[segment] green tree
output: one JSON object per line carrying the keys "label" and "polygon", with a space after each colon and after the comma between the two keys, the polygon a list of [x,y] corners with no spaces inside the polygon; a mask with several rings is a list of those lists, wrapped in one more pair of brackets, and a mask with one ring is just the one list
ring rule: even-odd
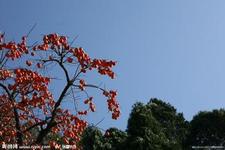
{"label": "green tree", "polygon": [[111,128],[107,130],[103,136],[101,132],[97,129],[93,127],[85,131],[85,136],[82,138],[87,140],[82,143],[86,149],[93,150],[93,149],[112,150],[174,150],[180,150],[184,149],[184,142],[186,138],[189,124],[184,118],[182,113],[177,113],[176,109],[173,106],[158,99],[151,99],[147,104],[139,103],[134,104],[128,120],[127,133],[120,130],[116,128]]}
{"label": "green tree", "polygon": [[81,146],[83,150],[99,150],[103,149],[103,135],[101,131],[96,127],[92,126],[90,126],[86,128],[82,135],[81,142]]}
{"label": "green tree", "polygon": [[127,149],[132,150],[137,150],[135,149],[144,150],[153,150],[157,149],[158,150],[163,149],[167,146],[168,140],[162,130],[159,123],[154,117],[152,114],[151,110],[147,106],[142,103],[137,102],[139,103],[134,104],[133,108],[130,115],[128,122],[127,132],[128,134],[127,145]]}
{"label": "green tree", "polygon": [[189,147],[194,146],[225,146],[225,110],[223,109],[219,109],[221,110],[206,111],[202,111],[195,115],[190,123],[190,133],[188,136],[187,140],[187,144]]}
{"label": "green tree", "polygon": [[152,100],[151,98],[147,105],[147,108],[150,109],[153,116],[159,123],[169,142],[167,149],[175,150],[179,150],[185,148],[183,147],[188,131],[188,123],[184,118],[182,113],[177,113],[176,109],[170,104],[158,99],[154,98]]}
{"label": "green tree", "polygon": [[102,133],[98,128],[93,126],[88,126],[90,127],[86,128],[82,136],[81,145],[81,146],[83,149],[84,150],[121,150],[123,149],[125,145],[124,146],[127,136],[126,132],[120,130],[116,128],[111,128],[107,129],[104,135]]}
{"label": "green tree", "polygon": [[125,144],[126,138],[127,140],[127,136],[126,132],[123,131],[116,128],[110,128],[105,132],[104,139],[104,149],[107,150],[122,150],[124,149],[126,145]]}

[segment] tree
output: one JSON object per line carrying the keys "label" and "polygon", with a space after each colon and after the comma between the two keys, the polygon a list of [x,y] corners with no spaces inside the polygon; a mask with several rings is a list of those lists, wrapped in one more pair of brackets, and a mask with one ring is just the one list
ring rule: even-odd
{"label": "tree", "polygon": [[188,123],[184,118],[182,113],[177,113],[176,109],[171,105],[168,103],[164,102],[161,100],[154,98],[148,102],[147,107],[151,110],[152,114],[154,117],[160,124],[166,136],[169,141],[168,148],[166,149],[177,150],[175,149],[179,150],[184,148],[184,143],[188,132],[188,128],[189,124]]}
{"label": "tree", "polygon": [[140,149],[141,150],[149,150],[162,149],[167,147],[168,140],[163,132],[161,127],[159,123],[154,117],[151,111],[147,106],[142,103],[136,103],[134,105],[129,118],[128,123],[127,131],[128,135],[127,142],[127,149],[132,150]]}
{"label": "tree", "polygon": [[223,109],[219,109],[221,110],[206,111],[202,111],[195,115],[190,123],[190,132],[187,139],[187,144],[189,147],[190,148],[192,146],[225,146],[225,127],[224,129],[225,123],[225,110]]}
{"label": "tree", "polygon": [[93,126],[90,126],[86,128],[82,135],[81,142],[81,146],[83,149],[84,150],[96,150],[103,149],[103,135],[101,131],[97,128]]}
{"label": "tree", "polygon": [[83,149],[84,150],[123,150],[125,147],[125,143],[127,136],[126,132],[120,130],[116,128],[110,128],[106,130],[104,136],[102,133],[97,127],[93,126],[89,126],[88,129],[87,127],[83,133],[81,140],[81,145]]}
{"label": "tree", "polygon": [[[1,55],[0,60],[0,112],[1,116],[0,125],[0,129],[1,143],[16,143],[20,145],[25,144],[42,144],[45,137],[47,137],[50,133],[57,134],[62,134],[63,142],[67,144],[75,144],[80,140],[80,136],[87,125],[87,122],[80,117],[86,115],[90,112],[95,112],[95,107],[93,97],[89,96],[87,88],[94,88],[100,90],[107,99],[108,108],[112,113],[112,118],[117,119],[120,114],[119,105],[116,100],[117,91],[112,90],[108,90],[86,82],[82,75],[87,73],[92,70],[97,70],[100,75],[106,75],[113,79],[115,75],[111,68],[116,65],[116,62],[103,59],[91,59],[82,47],[72,47],[69,43],[66,36],[61,36],[55,33],[42,36],[44,37],[40,44],[35,43],[30,46],[27,43],[28,35],[22,37],[21,42],[17,43],[14,41],[6,41],[4,34],[0,34],[0,51]],[[45,71],[54,70],[60,69],[64,75],[63,79],[65,84],[62,88],[58,97],[53,96],[53,91],[49,90],[49,85],[54,82],[55,77],[45,75]],[[84,93],[86,96],[83,102],[87,105],[87,109],[80,109],[76,108],[73,112],[67,108],[62,108],[62,102],[65,101],[77,102],[75,98],[80,93]],[[34,128],[38,128],[38,134],[34,137],[31,138],[31,132]],[[56,141],[53,140],[49,142],[52,146],[57,145]]]}
{"label": "tree", "polygon": [[168,103],[166,103],[158,99],[154,98],[149,101],[146,105],[142,103],[137,103],[134,105],[128,121],[128,125],[127,129],[128,137],[127,141],[128,145],[130,145],[129,149],[146,149],[150,150],[152,149],[179,150],[184,148],[184,143],[188,130],[188,122],[184,120],[183,114],[177,113],[174,107]]}
{"label": "tree", "polygon": [[102,149],[109,150],[124,150],[126,148],[126,144],[125,142],[127,138],[127,136],[126,132],[123,131],[116,128],[110,128],[108,129],[107,129],[104,135],[103,141],[104,143],[104,148]]}

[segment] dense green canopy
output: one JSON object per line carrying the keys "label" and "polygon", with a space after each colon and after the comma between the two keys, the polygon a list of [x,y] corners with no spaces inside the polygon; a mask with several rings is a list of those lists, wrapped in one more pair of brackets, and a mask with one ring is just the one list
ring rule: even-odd
{"label": "dense green canopy", "polygon": [[182,113],[178,113],[174,106],[161,100],[155,98],[150,100],[147,104],[145,104],[138,102],[134,104],[128,119],[127,131],[122,131],[116,128],[109,128],[104,134],[96,127],[91,126],[86,129],[83,135],[81,144],[84,150],[182,150],[191,149],[191,146],[225,146],[225,110],[223,109],[210,111],[202,111],[197,114],[190,123],[185,120]]}
{"label": "dense green canopy", "polygon": [[225,110],[223,109],[219,109],[221,110],[206,111],[202,111],[193,117],[193,119],[190,123],[191,125],[190,129],[190,133],[187,139],[187,145],[198,146],[198,145],[203,146],[225,146]]}

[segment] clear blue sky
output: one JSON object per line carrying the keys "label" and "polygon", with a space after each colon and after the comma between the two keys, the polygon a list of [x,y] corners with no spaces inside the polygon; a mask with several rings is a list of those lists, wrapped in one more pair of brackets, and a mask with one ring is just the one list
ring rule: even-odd
{"label": "clear blue sky", "polygon": [[111,80],[107,78],[96,78],[95,82],[98,83],[104,82],[107,87],[118,90],[119,94],[118,98],[121,106],[122,114],[121,118],[117,121],[110,120],[110,116],[104,108],[106,104],[103,97],[97,96],[96,101],[100,101],[97,107],[98,111],[88,117],[89,121],[95,123],[105,116],[106,118],[99,126],[103,128],[114,126],[122,129],[126,129],[127,121],[132,105],[138,101],[147,102],[150,98],[154,97],[162,99],[174,105],[178,110],[183,112],[186,119],[190,120],[198,111],[224,107],[225,101],[225,1],[220,0],[214,1],[210,0],[190,0],[186,1],[176,0],[70,0],[61,1],[57,0],[41,0],[37,1],[23,0],[19,1],[13,0],[1,0],[0,5],[1,14],[0,17],[0,30],[6,32],[9,39],[16,39],[24,34],[26,34],[33,24],[38,23],[31,36],[36,40],[43,34],[55,32],[68,35],[72,38],[79,35],[76,44],[84,47],[90,56],[117,60],[118,64],[115,69],[117,76],[117,80]]}

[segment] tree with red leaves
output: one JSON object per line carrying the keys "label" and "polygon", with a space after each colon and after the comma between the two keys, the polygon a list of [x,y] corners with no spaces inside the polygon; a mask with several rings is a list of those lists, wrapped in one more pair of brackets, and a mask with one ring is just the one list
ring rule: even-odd
{"label": "tree with red leaves", "polygon": [[[42,144],[44,139],[49,133],[57,134],[61,133],[64,144],[73,144],[78,149],[77,144],[83,131],[87,126],[87,121],[83,120],[82,116],[95,111],[94,98],[88,95],[87,88],[94,88],[101,91],[103,95],[107,100],[108,108],[112,113],[112,118],[117,119],[120,114],[119,105],[116,99],[117,92],[113,90],[107,90],[96,85],[90,84],[86,82],[82,75],[87,73],[92,70],[97,70],[100,75],[106,75],[113,79],[115,75],[111,68],[116,65],[116,62],[103,59],[91,59],[82,47],[72,47],[69,43],[66,36],[61,36],[57,34],[49,34],[43,36],[43,41],[39,44],[33,44],[32,46],[28,46],[27,41],[27,36],[23,36],[20,43],[12,41],[7,42],[3,34],[0,34],[0,111],[0,143],[16,143],[20,145],[28,145],[33,144],[38,145]],[[58,97],[54,97],[53,92],[49,90],[49,86],[54,78],[50,76],[45,76],[43,70],[53,69],[55,68],[60,68],[64,74],[65,83]],[[86,94],[86,98],[83,99],[83,103],[87,105],[87,109],[76,110],[73,113],[68,109],[62,107],[62,101],[68,99],[68,95],[76,95],[78,91]],[[39,130],[37,136],[31,138],[31,132],[34,128]],[[50,146],[57,146],[57,141],[49,141]],[[74,70],[68,69],[68,68],[73,66]]]}

